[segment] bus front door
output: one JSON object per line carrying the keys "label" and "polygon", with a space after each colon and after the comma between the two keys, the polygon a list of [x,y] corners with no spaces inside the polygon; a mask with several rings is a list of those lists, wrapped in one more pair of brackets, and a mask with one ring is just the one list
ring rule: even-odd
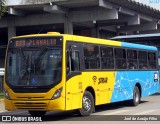
{"label": "bus front door", "polygon": [[66,110],[68,110],[77,109],[82,107],[82,95],[83,97],[82,88],[81,72],[80,65],[80,47],[76,44],[74,43],[73,45],[72,43],[67,45],[68,46],[67,55],[67,63],[66,67],[67,66],[66,70],[67,74],[66,79]]}

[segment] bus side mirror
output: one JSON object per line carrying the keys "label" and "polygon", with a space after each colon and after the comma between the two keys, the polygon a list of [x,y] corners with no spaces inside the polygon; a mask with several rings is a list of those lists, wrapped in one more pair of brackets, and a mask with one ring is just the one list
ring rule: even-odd
{"label": "bus side mirror", "polygon": [[70,71],[70,70],[68,66],[66,69],[67,75]]}
{"label": "bus side mirror", "polygon": [[67,52],[67,56],[66,61],[67,59],[66,68],[66,73],[68,74],[70,71],[70,61],[69,63],[70,59],[69,61],[70,57],[70,52],[71,54],[70,50],[68,51]]}

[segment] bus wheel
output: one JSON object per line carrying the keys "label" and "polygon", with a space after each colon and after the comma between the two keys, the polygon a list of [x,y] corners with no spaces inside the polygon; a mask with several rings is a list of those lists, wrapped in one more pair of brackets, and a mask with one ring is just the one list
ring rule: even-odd
{"label": "bus wheel", "polygon": [[134,87],[133,96],[133,100],[131,100],[131,104],[134,106],[137,106],[140,102],[140,92],[138,87],[136,86]]}
{"label": "bus wheel", "polygon": [[84,95],[83,96],[82,103],[82,107],[83,108],[79,109],[79,114],[82,116],[87,116],[91,114],[94,110],[94,106],[95,108],[94,103],[94,99],[92,95],[89,91],[85,91]]}
{"label": "bus wheel", "polygon": [[28,111],[31,116],[36,117],[43,117],[46,113],[46,111]]}

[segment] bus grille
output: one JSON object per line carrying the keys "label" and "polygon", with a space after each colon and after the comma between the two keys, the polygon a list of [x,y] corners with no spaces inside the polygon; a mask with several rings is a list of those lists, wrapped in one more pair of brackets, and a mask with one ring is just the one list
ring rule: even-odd
{"label": "bus grille", "polygon": [[19,99],[43,99],[45,97],[16,97]]}
{"label": "bus grille", "polygon": [[14,103],[14,104],[17,109],[21,109],[34,110],[45,110],[47,106],[47,104],[42,102],[18,102]]}

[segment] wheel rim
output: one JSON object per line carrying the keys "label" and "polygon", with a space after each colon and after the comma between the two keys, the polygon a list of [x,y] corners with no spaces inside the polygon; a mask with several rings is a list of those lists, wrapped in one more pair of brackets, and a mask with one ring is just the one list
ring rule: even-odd
{"label": "wheel rim", "polygon": [[83,108],[86,112],[89,111],[90,111],[91,107],[91,99],[90,101],[89,97],[85,96],[83,98]]}

